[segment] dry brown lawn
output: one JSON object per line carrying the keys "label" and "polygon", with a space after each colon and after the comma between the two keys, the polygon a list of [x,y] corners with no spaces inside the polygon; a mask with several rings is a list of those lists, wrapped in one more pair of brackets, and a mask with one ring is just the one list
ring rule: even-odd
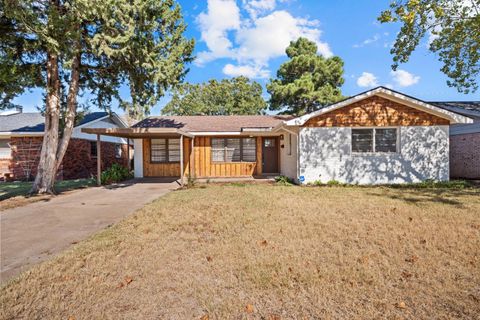
{"label": "dry brown lawn", "polygon": [[480,314],[480,190],[402,190],[385,188],[287,187],[267,185],[210,185],[205,187],[176,191],[148,205],[133,216],[81,243],[57,258],[37,266],[0,289],[1,319],[289,319],[421,319],[478,318]]}

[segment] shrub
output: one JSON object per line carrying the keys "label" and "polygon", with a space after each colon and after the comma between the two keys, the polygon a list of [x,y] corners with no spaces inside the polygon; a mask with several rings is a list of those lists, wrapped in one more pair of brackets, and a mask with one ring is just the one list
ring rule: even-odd
{"label": "shrub", "polygon": [[118,182],[133,178],[133,176],[131,172],[127,168],[115,163],[111,166],[111,167],[101,173],[101,183],[104,185]]}
{"label": "shrub", "polygon": [[326,184],[329,186],[338,186],[342,185],[339,181],[335,180],[329,180]]}
{"label": "shrub", "polygon": [[392,185],[388,185],[389,187],[396,188],[406,188],[433,189],[437,188],[448,189],[463,189],[468,188],[473,186],[471,182],[464,180],[437,181],[433,180],[427,180],[418,183],[398,184]]}
{"label": "shrub", "polygon": [[288,177],[282,175],[280,176],[275,177],[275,180],[277,184],[289,186],[294,184],[293,180]]}

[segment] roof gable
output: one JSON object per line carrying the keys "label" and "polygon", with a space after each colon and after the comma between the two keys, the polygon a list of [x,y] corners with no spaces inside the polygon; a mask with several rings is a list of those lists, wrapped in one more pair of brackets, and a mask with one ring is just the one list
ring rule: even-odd
{"label": "roof gable", "polygon": [[401,93],[384,87],[377,87],[377,88],[367,91],[333,104],[316,111],[288,121],[286,121],[286,125],[293,126],[300,126],[305,124],[310,119],[347,106],[365,99],[375,96],[379,96],[407,106],[416,109],[426,112],[445,119],[449,120],[451,124],[458,123],[472,123],[472,119],[455,112],[450,111],[428,103],[423,101]]}

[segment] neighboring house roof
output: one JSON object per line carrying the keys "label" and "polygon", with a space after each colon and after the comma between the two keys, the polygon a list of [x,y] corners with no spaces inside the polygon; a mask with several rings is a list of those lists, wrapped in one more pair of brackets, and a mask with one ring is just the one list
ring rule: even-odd
{"label": "neighboring house roof", "polygon": [[437,102],[428,102],[428,103],[450,111],[465,115],[471,117],[471,116],[480,118],[480,101],[456,101],[458,102],[450,101],[445,102],[439,101]]}
{"label": "neighboring house roof", "polygon": [[102,118],[107,116],[110,114],[107,112],[93,112],[85,115],[77,125],[78,126],[91,122],[100,118]]}
{"label": "neighboring house roof", "polygon": [[44,117],[39,113],[14,113],[16,114],[2,115],[0,117],[0,132],[18,132],[39,133],[43,133],[45,127],[44,122]]}
{"label": "neighboring house roof", "polygon": [[351,104],[373,96],[380,96],[400,103],[447,119],[452,123],[473,123],[472,119],[456,112],[448,110],[418,99],[382,86],[366,91],[354,96],[341,101],[322,108],[316,111],[294,119],[286,121],[286,125],[291,125],[293,126],[305,124],[310,119],[346,106]]}
{"label": "neighboring house roof", "polygon": [[288,119],[288,116],[260,115],[234,115],[232,116],[161,116],[155,117],[153,116],[145,119],[134,125],[133,128],[172,128],[181,129],[187,132],[240,132],[246,129],[268,129],[273,128],[283,123],[283,121]]}
{"label": "neighboring house roof", "polygon": [[450,127],[450,135],[455,135],[475,133],[480,133],[480,101],[465,101],[461,102],[459,101],[457,102],[429,102],[429,103],[448,110],[467,116],[473,119],[473,123],[465,124],[455,124]]}
{"label": "neighboring house roof", "polygon": [[[42,135],[45,128],[45,121],[44,116],[40,113],[26,113],[18,112],[12,114],[0,115],[0,133],[7,134],[37,135]],[[106,112],[93,112],[84,116],[83,118],[76,127],[84,126],[88,124],[102,119],[111,115]],[[123,120],[114,113],[111,113],[112,117],[116,120],[117,124],[122,127],[127,127]]]}

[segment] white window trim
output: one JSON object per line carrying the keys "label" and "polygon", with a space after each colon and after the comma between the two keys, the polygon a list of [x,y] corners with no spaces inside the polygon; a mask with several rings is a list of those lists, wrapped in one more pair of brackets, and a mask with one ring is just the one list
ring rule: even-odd
{"label": "white window trim", "polygon": [[[400,143],[401,143],[400,136],[401,131],[400,126],[389,126],[375,127],[371,126],[373,127],[350,127],[350,154],[353,156],[367,156],[396,155],[400,153],[401,148]],[[351,149],[353,149],[352,132],[353,129],[373,129],[373,149],[375,150],[376,143],[375,138],[376,134],[375,133],[375,129],[396,129],[396,151],[394,152],[379,152],[375,151],[371,152],[356,152]]]}

